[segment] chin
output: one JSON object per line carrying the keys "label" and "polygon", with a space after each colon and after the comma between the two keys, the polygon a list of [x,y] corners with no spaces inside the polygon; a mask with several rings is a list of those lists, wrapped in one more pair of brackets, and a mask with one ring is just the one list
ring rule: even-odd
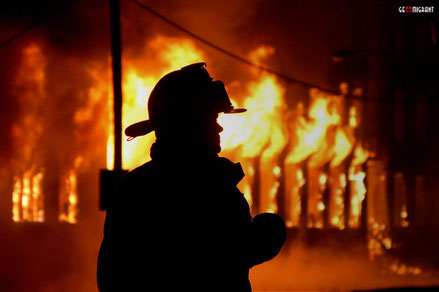
{"label": "chin", "polygon": [[222,149],[221,146],[220,140],[219,138],[216,144],[215,142],[215,149],[217,154],[218,154],[220,153]]}

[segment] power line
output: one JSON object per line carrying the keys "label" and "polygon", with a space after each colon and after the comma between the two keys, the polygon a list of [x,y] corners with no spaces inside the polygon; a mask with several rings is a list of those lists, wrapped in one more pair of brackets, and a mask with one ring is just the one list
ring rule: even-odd
{"label": "power line", "polygon": [[[150,13],[179,30],[195,39],[224,54],[239,61],[248,65],[270,73],[279,77],[287,81],[288,82],[295,83],[308,88],[315,88],[322,91],[336,95],[342,95],[339,91],[332,89],[327,88],[300,80],[296,79],[285,74],[274,70],[270,68],[258,65],[254,63],[249,60],[237,55],[232,52],[221,47],[202,37],[183,27],[175,22],[164,16],[148,6],[141,2],[137,0],[131,0],[140,7]],[[428,99],[398,99],[360,96],[356,95],[348,94],[344,94],[343,96],[351,99],[363,101],[380,102],[422,102]]]}
{"label": "power line", "polygon": [[264,71],[271,73],[289,81],[302,85],[306,87],[312,87],[335,94],[339,94],[338,92],[330,89],[325,88],[296,79],[279,72],[277,72],[269,68],[255,64],[249,60],[235,54],[215,44],[192,32],[188,30],[176,23],[171,20],[160,14],[156,11],[142,3],[136,0],[131,0],[136,4],[162,20],[167,23],[173,26],[179,30],[207,45],[241,62]]}
{"label": "power line", "polygon": [[64,10],[66,8],[72,5],[77,0],[73,0],[69,2],[64,6],[57,9],[54,9],[41,18],[35,22],[31,24],[21,31],[4,41],[0,43],[0,48],[1,48],[7,45],[20,37],[33,29],[51,17],[56,13],[54,12],[60,12]]}

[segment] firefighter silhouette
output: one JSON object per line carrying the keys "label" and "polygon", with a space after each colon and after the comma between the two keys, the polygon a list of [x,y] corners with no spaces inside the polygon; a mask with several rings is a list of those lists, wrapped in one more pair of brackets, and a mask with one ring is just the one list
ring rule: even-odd
{"label": "firefighter silhouette", "polygon": [[125,131],[126,135],[132,138],[155,131],[156,139],[150,150],[151,160],[125,175],[121,180],[110,201],[105,220],[104,235],[98,258],[98,287],[101,292],[116,291],[175,291],[179,290],[196,291],[252,291],[248,277],[250,268],[276,256],[286,239],[286,228],[283,220],[275,214],[261,214],[252,218],[247,201],[236,186],[245,175],[240,165],[217,155],[221,151],[219,134],[223,129],[217,122],[218,113],[243,113],[246,109],[235,109],[231,103],[222,81],[213,81],[205,67],[206,63],[196,63],[165,75],[156,85],[151,94],[148,103],[149,120],[139,122],[128,127]]}

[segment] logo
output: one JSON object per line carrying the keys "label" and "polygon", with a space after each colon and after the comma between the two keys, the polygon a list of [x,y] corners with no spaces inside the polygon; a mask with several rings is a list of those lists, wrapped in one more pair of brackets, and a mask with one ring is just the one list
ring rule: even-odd
{"label": "logo", "polygon": [[400,6],[398,9],[399,13],[409,14],[418,13],[434,13],[434,6]]}

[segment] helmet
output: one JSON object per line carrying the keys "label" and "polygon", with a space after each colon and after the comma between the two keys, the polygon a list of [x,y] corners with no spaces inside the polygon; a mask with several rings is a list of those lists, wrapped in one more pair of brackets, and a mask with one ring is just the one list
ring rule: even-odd
{"label": "helmet", "polygon": [[205,68],[206,64],[202,62],[189,65],[178,70],[170,73],[161,78],[154,88],[149,97],[148,104],[149,120],[142,121],[129,126],[125,130],[125,134],[133,139],[134,137],[145,135],[164,125],[169,124],[173,121],[182,121],[208,113],[238,113],[245,112],[247,109],[235,109],[229,98],[224,85],[223,81],[213,81]]}

